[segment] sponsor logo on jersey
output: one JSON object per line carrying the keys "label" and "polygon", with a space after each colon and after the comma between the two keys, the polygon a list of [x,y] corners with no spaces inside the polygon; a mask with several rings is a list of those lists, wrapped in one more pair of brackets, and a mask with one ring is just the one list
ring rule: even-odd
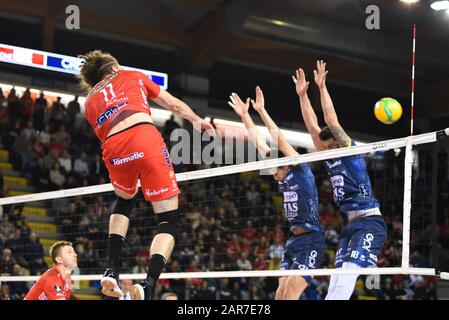
{"label": "sponsor logo on jersey", "polygon": [[135,189],[135,187],[128,188],[123,186],[115,181],[111,181],[111,183],[115,186],[116,186],[121,189],[125,191],[134,191]]}
{"label": "sponsor logo on jersey", "polygon": [[374,239],[374,235],[370,233],[367,233],[363,239],[362,242],[362,247],[363,249],[368,251],[369,253],[371,250],[372,242]]}
{"label": "sponsor logo on jersey", "polygon": [[330,177],[331,183],[333,187],[334,188],[339,187],[343,187],[344,185],[344,177],[341,175],[337,175]]}
{"label": "sponsor logo on jersey", "polygon": [[167,166],[169,167],[173,167],[172,166],[169,153],[166,147],[164,146],[163,145],[162,150]]}
{"label": "sponsor logo on jersey", "polygon": [[61,292],[62,290],[61,286],[59,285],[55,285],[54,288],[57,293]]}
{"label": "sponsor logo on jersey", "polygon": [[97,126],[100,127],[110,118],[118,111],[129,103],[125,102],[118,105],[113,106],[109,108],[104,112],[97,118]]}
{"label": "sponsor logo on jersey", "polygon": [[284,202],[293,202],[298,201],[298,196],[297,192],[293,191],[287,191],[283,193],[284,195]]}
{"label": "sponsor logo on jersey", "polygon": [[168,191],[168,188],[162,188],[158,190],[153,190],[147,189],[145,190],[145,194],[148,196],[152,196],[159,195]]}
{"label": "sponsor logo on jersey", "polygon": [[329,162],[331,161],[326,161],[327,166],[330,170],[331,169],[337,166],[342,164],[342,161],[340,160],[338,160],[333,163]]}
{"label": "sponsor logo on jersey", "polygon": [[331,176],[330,179],[333,189],[333,193],[334,201],[337,202],[343,199],[345,195],[344,188],[343,190],[344,184],[344,176],[340,175],[334,175],[336,176]]}
{"label": "sponsor logo on jersey", "polygon": [[316,260],[316,259],[318,255],[317,251],[316,250],[312,250],[310,253],[309,257],[308,258],[308,266],[311,268],[315,268]]}
{"label": "sponsor logo on jersey", "polygon": [[120,165],[136,160],[144,157],[144,152],[136,152],[132,154],[124,157],[118,158],[112,158],[109,162],[113,165]]}

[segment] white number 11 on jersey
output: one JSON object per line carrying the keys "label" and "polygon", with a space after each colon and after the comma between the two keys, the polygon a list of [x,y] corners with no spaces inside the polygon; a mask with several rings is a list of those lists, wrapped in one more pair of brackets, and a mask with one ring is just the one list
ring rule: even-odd
{"label": "white number 11 on jersey", "polygon": [[[107,102],[111,99],[115,98],[116,96],[116,95],[113,89],[113,85],[110,83],[103,89],[100,91],[103,93],[105,102]],[[109,92],[111,96],[112,97],[108,98],[108,92],[106,88],[109,88]]]}

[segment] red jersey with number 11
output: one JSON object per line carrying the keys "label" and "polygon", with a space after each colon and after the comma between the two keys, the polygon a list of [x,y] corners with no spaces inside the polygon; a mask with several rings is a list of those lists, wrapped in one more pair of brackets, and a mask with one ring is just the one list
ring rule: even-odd
{"label": "red jersey with number 11", "polygon": [[124,110],[131,110],[141,112],[145,112],[151,115],[150,107],[148,103],[148,98],[153,99],[159,95],[160,87],[141,72],[135,71],[120,70],[119,72],[112,74],[101,81],[92,89],[87,98],[85,105],[85,115],[87,120],[94,130],[97,136],[102,143],[104,142],[110,129],[111,122],[118,114]]}

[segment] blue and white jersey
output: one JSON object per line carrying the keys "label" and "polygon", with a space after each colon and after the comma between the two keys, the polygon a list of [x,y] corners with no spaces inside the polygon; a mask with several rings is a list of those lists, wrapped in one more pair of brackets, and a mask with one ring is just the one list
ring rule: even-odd
{"label": "blue and white jersey", "polygon": [[[364,155],[357,155],[338,158],[333,162],[331,161],[325,161],[325,166],[332,185],[334,201],[341,213],[346,213],[350,211],[366,210],[380,207],[379,203],[373,194],[370,180],[365,163]],[[355,146],[354,141],[351,146]]]}
{"label": "blue and white jersey", "polygon": [[318,194],[315,183],[315,177],[307,164],[298,164],[298,165],[290,167],[283,181],[279,181],[279,187],[284,197],[284,208],[286,217],[291,226],[290,231],[297,227],[313,231],[323,231],[320,222],[318,211]]}

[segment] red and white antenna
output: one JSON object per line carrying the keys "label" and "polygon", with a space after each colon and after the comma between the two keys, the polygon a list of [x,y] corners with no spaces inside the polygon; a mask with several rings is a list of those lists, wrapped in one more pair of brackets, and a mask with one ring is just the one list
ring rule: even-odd
{"label": "red and white antenna", "polygon": [[415,73],[416,53],[416,25],[413,25],[413,43],[412,64],[412,79],[411,100],[411,124],[410,135],[413,136],[414,130],[414,115],[415,85]]}

